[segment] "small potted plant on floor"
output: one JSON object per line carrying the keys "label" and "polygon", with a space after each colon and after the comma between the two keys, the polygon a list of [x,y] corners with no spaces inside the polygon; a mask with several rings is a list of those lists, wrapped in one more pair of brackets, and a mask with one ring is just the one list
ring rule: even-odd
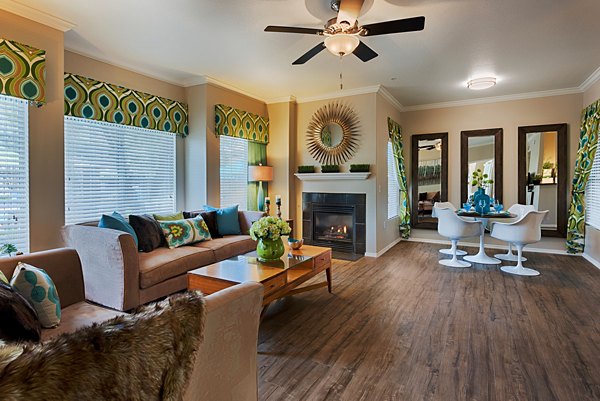
{"label": "small potted plant on floor", "polygon": [[284,235],[288,235],[292,232],[289,224],[285,221],[276,217],[268,216],[260,219],[252,224],[250,231],[250,235],[253,240],[257,241],[257,253],[260,261],[269,262],[279,260],[282,255],[284,254],[285,250],[281,236]]}

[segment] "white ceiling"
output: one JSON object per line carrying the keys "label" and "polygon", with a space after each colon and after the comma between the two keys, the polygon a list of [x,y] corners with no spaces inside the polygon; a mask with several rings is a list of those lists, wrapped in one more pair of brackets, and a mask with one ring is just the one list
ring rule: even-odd
{"label": "white ceiling", "polygon": [[[364,24],[423,15],[426,19],[425,31],[363,38],[365,42],[380,55],[365,64],[353,55],[343,58],[344,89],[383,85],[403,106],[408,106],[578,87],[600,67],[600,48],[597,35],[600,0],[368,0],[359,21]],[[182,85],[198,82],[199,77],[207,76],[267,100],[293,95],[300,98],[335,92],[339,87],[340,61],[325,50],[304,65],[292,66],[291,62],[323,39],[316,36],[262,32],[267,25],[318,27],[335,14],[327,10],[328,0],[195,0],[34,0],[26,2],[29,6],[75,23],[76,27],[65,34],[65,47],[72,51]],[[493,88],[482,91],[466,90],[467,79],[495,75],[499,83]]]}

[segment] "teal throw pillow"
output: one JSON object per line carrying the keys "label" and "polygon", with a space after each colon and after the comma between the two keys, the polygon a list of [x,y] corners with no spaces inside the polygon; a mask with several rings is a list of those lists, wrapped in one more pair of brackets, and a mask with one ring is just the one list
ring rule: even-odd
{"label": "teal throw pillow", "polygon": [[170,249],[189,244],[206,240],[210,240],[211,236],[207,224],[200,215],[195,218],[171,221],[158,221],[163,231],[165,238]]}
{"label": "teal throw pillow", "polygon": [[137,249],[138,246],[138,237],[133,228],[123,216],[117,212],[114,212],[110,215],[103,214],[99,222],[98,227],[104,228],[108,228],[117,230],[125,232],[131,234],[134,240]]}
{"label": "teal throw pillow", "polygon": [[215,208],[208,205],[204,205],[204,209],[210,211],[216,211],[217,215],[217,226],[218,230],[221,235],[242,235],[239,222],[238,209],[238,205],[222,208]]}
{"label": "teal throw pillow", "polygon": [[55,285],[51,278],[43,269],[19,262],[16,268],[10,283],[14,290],[23,296],[34,308],[38,316],[41,326],[45,328],[51,328],[56,326],[60,323],[61,315],[61,310],[59,296]]}

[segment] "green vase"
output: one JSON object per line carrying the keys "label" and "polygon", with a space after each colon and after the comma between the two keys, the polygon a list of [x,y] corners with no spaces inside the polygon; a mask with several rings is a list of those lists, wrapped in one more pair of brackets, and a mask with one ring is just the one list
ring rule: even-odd
{"label": "green vase", "polygon": [[257,249],[256,249],[259,260],[268,262],[273,261],[279,260],[284,253],[285,249],[281,238],[280,236],[277,240],[261,239],[258,240]]}

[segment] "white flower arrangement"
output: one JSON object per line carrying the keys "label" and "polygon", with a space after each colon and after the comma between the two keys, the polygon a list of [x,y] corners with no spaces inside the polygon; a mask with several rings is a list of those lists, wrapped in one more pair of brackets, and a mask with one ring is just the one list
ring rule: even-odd
{"label": "white flower arrangement", "polygon": [[249,232],[252,239],[256,241],[260,239],[275,240],[279,239],[283,235],[289,235],[291,232],[291,228],[287,222],[276,217],[266,216],[253,223]]}

